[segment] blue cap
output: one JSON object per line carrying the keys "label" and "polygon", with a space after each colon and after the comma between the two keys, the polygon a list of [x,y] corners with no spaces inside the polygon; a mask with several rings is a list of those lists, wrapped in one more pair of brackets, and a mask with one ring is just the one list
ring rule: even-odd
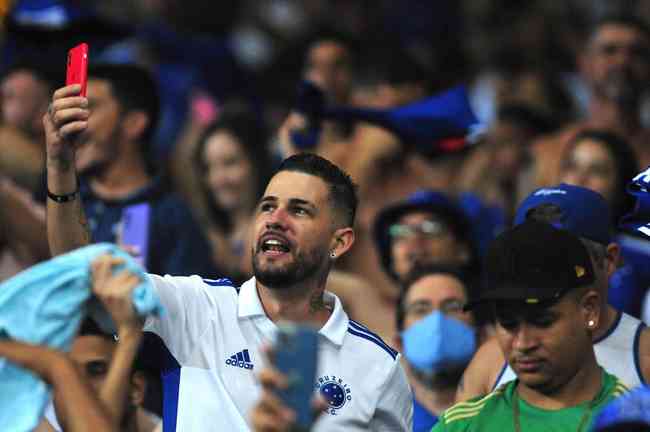
{"label": "blue cap", "polygon": [[644,423],[650,426],[650,388],[646,386],[634,390],[629,393],[624,395],[610,403],[601,411],[594,423],[594,430],[597,431],[607,427],[616,425],[622,423]]}
{"label": "blue cap", "polygon": [[554,204],[563,212],[559,221],[552,223],[557,228],[564,229],[578,236],[606,245],[611,242],[610,227],[611,216],[608,205],[603,197],[598,193],[589,189],[563,183],[556,186],[537,189],[524,200],[517,209],[513,225],[519,225],[525,221],[530,210],[544,204]]}

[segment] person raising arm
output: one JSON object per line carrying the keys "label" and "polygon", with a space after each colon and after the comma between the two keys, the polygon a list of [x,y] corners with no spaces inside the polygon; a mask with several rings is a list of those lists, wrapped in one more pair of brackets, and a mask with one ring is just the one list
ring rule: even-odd
{"label": "person raising arm", "polygon": [[[72,360],[62,352],[47,347],[32,345],[16,341],[6,340],[0,340],[0,356],[19,366],[32,371],[52,386],[58,398],[60,410],[64,411],[70,420],[65,432],[82,432],[86,431],[103,432],[117,431],[112,425],[110,417],[90,386],[77,369]],[[43,431],[48,429],[38,429]]]}
{"label": "person raising arm", "polygon": [[46,161],[48,194],[47,209],[48,242],[53,256],[90,244],[91,240],[89,230],[79,195],[77,174],[75,168],[75,141],[78,135],[86,130],[90,113],[87,98],[79,96],[81,87],[76,84],[57,89],[53,96],[52,102],[43,118],[46,140]]}

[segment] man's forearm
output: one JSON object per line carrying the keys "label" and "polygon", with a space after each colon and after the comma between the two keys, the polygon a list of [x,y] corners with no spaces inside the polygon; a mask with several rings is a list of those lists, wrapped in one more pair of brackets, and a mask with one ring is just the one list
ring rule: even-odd
{"label": "man's forearm", "polygon": [[79,374],[70,362],[61,362],[52,372],[49,378],[58,401],[58,409],[62,410],[67,421],[65,430],[71,432],[81,432],[85,431],[106,432],[117,430],[91,387]]}
{"label": "man's forearm", "polygon": [[61,410],[62,417],[68,421],[64,428],[68,432],[83,432],[87,431],[104,432],[116,430],[92,388],[76,369],[72,361],[62,352],[44,346],[32,345],[21,342],[9,340],[0,340],[0,355],[16,365],[28,369],[40,377],[52,387],[57,401],[57,409]]}
{"label": "man's forearm", "polygon": [[[78,193],[73,200],[65,202],[57,202],[47,197],[47,233],[49,245],[52,257],[92,243],[89,228],[82,205],[81,198]],[[66,195],[78,190],[78,183],[72,160],[68,163],[58,163],[56,167],[48,163],[47,174],[47,180],[48,190],[54,195]]]}
{"label": "man's forearm", "polygon": [[126,397],[130,388],[130,381],[133,364],[142,338],[142,330],[138,328],[118,332],[119,340],[106,378],[101,387],[99,395],[101,400],[107,409],[113,420],[114,424],[119,424],[124,414]]}

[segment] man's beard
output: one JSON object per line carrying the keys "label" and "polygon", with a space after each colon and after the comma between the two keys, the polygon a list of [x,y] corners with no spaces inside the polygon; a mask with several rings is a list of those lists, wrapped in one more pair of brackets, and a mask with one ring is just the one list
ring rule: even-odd
{"label": "man's beard", "polygon": [[[108,146],[94,142],[91,136],[87,132],[77,137],[81,146],[99,146],[99,156],[95,154],[95,158],[90,160],[84,167],[79,167],[76,160],[75,162],[78,174],[86,178],[93,178],[102,177],[113,162],[119,158],[118,150],[115,145]],[[122,116],[119,121],[113,129],[108,140],[106,142],[116,144],[121,138],[123,123]],[[104,150],[100,150],[103,146]],[[83,150],[88,151],[88,149]]]}
{"label": "man's beard", "polygon": [[276,266],[267,263],[266,268],[262,268],[259,257],[262,252],[258,247],[253,253],[252,265],[255,278],[265,286],[274,289],[287,289],[294,285],[304,281],[317,274],[324,259],[325,252],[315,249],[305,254],[298,254],[292,262],[286,265]]}
{"label": "man's beard", "polygon": [[630,108],[636,108],[636,105],[642,96],[645,89],[644,84],[639,81],[633,74],[626,70],[622,69],[616,69],[609,72],[606,77],[599,85],[600,93],[609,99],[619,104],[633,105]]}

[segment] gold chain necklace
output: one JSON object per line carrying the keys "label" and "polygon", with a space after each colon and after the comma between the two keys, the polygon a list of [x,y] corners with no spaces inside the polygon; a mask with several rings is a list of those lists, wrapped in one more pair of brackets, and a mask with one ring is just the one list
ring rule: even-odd
{"label": "gold chain necklace", "polygon": [[[519,403],[518,389],[515,387],[513,394],[513,412],[515,432],[521,432],[520,420]],[[576,432],[582,432],[586,428],[588,419],[590,418],[600,392],[590,401],[588,408],[585,411],[581,419]]]}

